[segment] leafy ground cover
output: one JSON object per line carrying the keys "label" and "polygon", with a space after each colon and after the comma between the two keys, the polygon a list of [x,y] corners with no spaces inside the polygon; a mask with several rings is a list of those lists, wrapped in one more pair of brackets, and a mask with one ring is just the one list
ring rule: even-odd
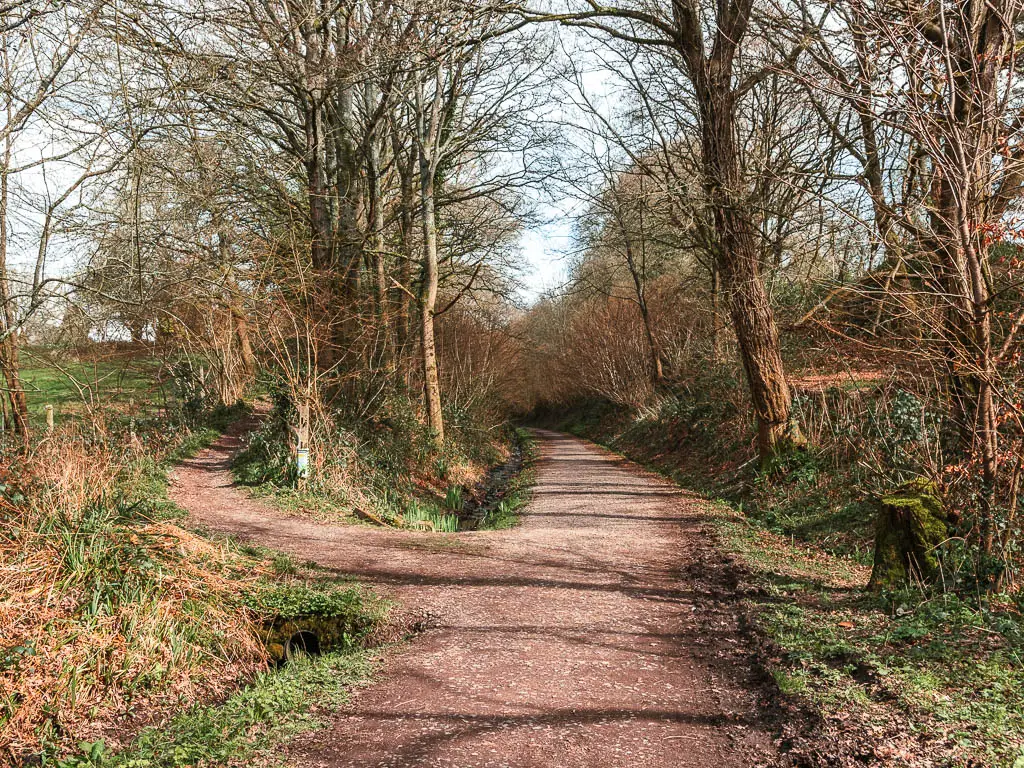
{"label": "leafy ground cover", "polygon": [[1024,766],[1024,627],[1018,606],[1005,599],[970,601],[952,594],[900,593],[874,596],[864,590],[870,569],[764,530],[723,508],[713,522],[725,549],[735,554],[747,581],[745,601],[752,625],[763,641],[763,659],[790,704],[812,709],[822,726],[818,734],[795,734],[796,748],[821,763],[850,756],[867,763],[914,766]]}
{"label": "leafy ground cover", "polygon": [[279,755],[281,746],[297,734],[316,730],[326,725],[328,712],[346,702],[351,690],[370,681],[378,658],[369,650],[355,648],[314,656],[301,657],[284,666],[262,670],[242,689],[233,694],[222,704],[196,705],[158,728],[147,728],[121,752],[111,752],[104,742],[82,742],[79,753],[60,761],[59,768],[129,768],[179,768],[198,766],[273,764]]}
{"label": "leafy ground cover", "polygon": [[338,619],[355,629],[341,643],[322,655],[292,654],[287,663],[260,668],[244,685],[219,702],[198,701],[160,725],[147,727],[119,750],[111,750],[103,740],[79,742],[78,751],[58,761],[59,768],[103,767],[164,768],[269,763],[291,737],[325,726],[329,712],[347,701],[351,689],[371,680],[379,653],[363,646],[367,637],[384,617],[387,606],[364,589],[330,579],[307,577],[293,563],[283,569],[279,559],[274,572],[288,571],[292,579],[269,578],[265,573],[255,584],[241,591],[240,605],[258,617],[290,618],[311,616]]}

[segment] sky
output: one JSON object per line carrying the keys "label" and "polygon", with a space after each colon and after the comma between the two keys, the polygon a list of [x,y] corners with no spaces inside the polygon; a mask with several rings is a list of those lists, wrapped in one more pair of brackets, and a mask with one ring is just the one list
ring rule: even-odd
{"label": "sky", "polygon": [[[566,283],[569,260],[577,245],[574,233],[574,216],[580,212],[580,200],[565,188],[559,195],[558,184],[549,184],[545,190],[535,190],[531,193],[536,213],[543,221],[526,229],[519,241],[520,254],[525,270],[521,278],[524,285],[519,297],[526,303],[533,303],[544,294],[558,289]],[[582,38],[573,29],[558,29],[560,53],[554,58],[573,58],[582,85],[592,103],[599,104],[609,95],[611,77],[605,69],[587,64],[590,55],[581,45]],[[554,89],[553,97],[539,120],[562,124],[567,127],[586,122],[587,118],[574,102],[573,86],[564,83]],[[583,140],[583,136],[577,133],[572,138],[573,143]],[[564,145],[554,151],[565,151]]]}
{"label": "sky", "polygon": [[572,229],[572,221],[565,215],[556,220],[527,230],[521,236],[519,245],[522,259],[525,265],[525,271],[522,277],[523,287],[519,293],[525,303],[534,303],[542,294],[556,290],[566,282],[568,264],[567,255],[573,248],[575,242]]}

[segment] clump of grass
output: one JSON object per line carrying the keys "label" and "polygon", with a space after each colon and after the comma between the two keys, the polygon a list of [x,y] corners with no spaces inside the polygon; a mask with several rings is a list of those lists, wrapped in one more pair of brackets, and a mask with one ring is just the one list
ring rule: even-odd
{"label": "clump of grass", "polygon": [[405,512],[401,517],[403,527],[414,529],[425,529],[440,532],[457,532],[459,524],[458,515],[446,513],[439,510],[436,507],[413,500],[409,504]]}
{"label": "clump of grass", "polygon": [[[256,691],[238,700],[258,704],[270,695],[274,712],[282,712],[296,702],[290,694],[266,691],[279,678],[256,675],[267,667],[266,621],[292,614],[345,616],[348,635],[355,646],[376,623],[384,607],[351,584],[298,583],[299,565],[283,554],[200,537],[174,524],[175,511],[165,501],[167,463],[192,452],[217,434],[209,428],[120,442],[87,438],[71,427],[48,437],[6,474],[0,466],[0,692],[0,752],[19,760],[37,756],[45,762],[78,752],[76,760],[104,764],[133,732],[131,716],[142,712],[146,722],[161,721],[187,707],[192,714],[176,719],[182,730],[181,755],[195,755],[212,746],[213,735],[200,736],[215,711],[200,705],[227,696],[240,682],[257,676]],[[157,753],[162,732],[155,730],[138,742],[144,765],[195,764]],[[241,710],[228,710],[227,728],[238,724]],[[22,478],[23,489],[13,489],[9,476]],[[233,750],[253,735],[230,742]],[[282,586],[270,578],[294,577]]]}
{"label": "clump of grass", "polygon": [[461,486],[453,485],[448,488],[443,505],[448,509],[457,512],[463,508],[464,501],[463,494],[463,490]]}
{"label": "clump of grass", "polygon": [[246,765],[274,757],[279,744],[295,734],[317,729],[326,724],[321,713],[329,707],[337,707],[346,701],[351,687],[365,683],[374,670],[373,660],[366,650],[354,649],[315,657],[302,656],[282,667],[260,672],[246,688],[234,694],[221,705],[197,705],[158,728],[145,729],[122,753],[112,753],[102,741],[81,744],[79,753],[61,762],[60,768],[181,768],[200,765]]}

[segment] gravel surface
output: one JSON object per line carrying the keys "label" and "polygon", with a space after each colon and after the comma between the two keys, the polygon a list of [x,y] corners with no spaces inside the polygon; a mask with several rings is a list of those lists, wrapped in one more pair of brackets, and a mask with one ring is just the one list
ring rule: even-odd
{"label": "gravel surface", "polygon": [[273,512],[231,485],[228,463],[243,425],[176,471],[171,496],[199,522],[359,578],[395,600],[407,614],[423,617],[424,631],[387,658],[381,677],[336,714],[329,729],[300,736],[284,758],[292,766],[581,767],[753,767],[776,763],[763,681],[738,626],[727,566],[701,528],[706,502],[581,440],[541,430],[536,492],[520,526],[509,531],[442,534],[399,532],[365,526],[327,526]]}

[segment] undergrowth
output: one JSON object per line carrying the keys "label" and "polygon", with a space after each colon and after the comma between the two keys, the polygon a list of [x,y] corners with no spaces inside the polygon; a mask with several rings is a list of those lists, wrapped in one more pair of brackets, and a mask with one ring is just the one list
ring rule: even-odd
{"label": "undergrowth", "polygon": [[148,516],[145,505],[101,494],[85,501],[78,509],[39,505],[39,501],[7,506],[0,528],[0,590],[6,598],[0,606],[0,647],[6,649],[0,678],[0,741],[15,757],[59,755],[75,740],[100,736],[115,720],[135,710],[159,718],[186,702],[227,692],[239,678],[255,672],[266,660],[252,612],[238,610],[238,587],[258,577],[262,565],[234,554],[171,523]]}
{"label": "undergrowth", "polygon": [[197,705],[158,728],[146,728],[124,751],[113,753],[102,740],[79,744],[79,753],[59,762],[58,768],[182,768],[201,765],[248,765],[263,759],[272,759],[278,752],[280,744],[297,734],[318,729],[327,724],[327,711],[346,703],[351,688],[365,683],[373,672],[374,666],[372,654],[360,648],[314,656],[305,656],[291,661],[285,666],[261,671],[248,685],[220,705]]}
{"label": "undergrowth", "polygon": [[247,440],[232,464],[236,480],[279,506],[318,517],[337,518],[368,518],[399,527],[447,532],[456,530],[466,491],[483,478],[487,469],[507,457],[514,434],[507,428],[481,429],[476,415],[450,408],[446,412],[446,440],[436,447],[407,395],[395,391],[368,413],[347,407],[313,409],[310,421],[310,475],[299,483],[289,443],[289,430],[296,417],[291,400],[282,394],[276,395],[273,413]]}
{"label": "undergrowth", "polygon": [[[354,647],[380,615],[376,603],[350,584],[297,583],[300,568],[284,555],[211,540],[180,527],[180,511],[166,500],[168,465],[203,448],[244,411],[237,405],[195,419],[191,425],[133,426],[129,434],[117,422],[106,428],[69,424],[0,465],[0,706],[0,751],[9,763],[51,763],[75,753],[82,759],[109,760],[145,724],[161,723],[186,708],[191,714],[177,717],[186,745],[190,719],[210,701],[225,699],[242,681],[256,679],[256,693],[243,694],[238,707],[260,707],[264,695],[271,697],[270,711],[281,713],[296,700],[279,692],[277,678],[259,674],[268,667],[263,624],[278,613],[299,610],[345,612],[353,617],[351,636]],[[136,751],[150,761],[160,749],[163,728],[140,738]],[[358,655],[336,661],[343,666],[356,663]]]}
{"label": "undergrowth", "polygon": [[810,702],[824,720],[809,751],[823,752],[823,735],[870,764],[965,766],[1024,766],[1024,631],[1019,608],[1006,599],[971,600],[951,594],[930,594],[908,591],[877,596],[864,592],[868,569],[777,536],[723,510],[712,519],[724,547],[738,556],[753,589],[747,588],[747,610],[754,627],[767,644],[763,659],[783,694],[797,705]]}

